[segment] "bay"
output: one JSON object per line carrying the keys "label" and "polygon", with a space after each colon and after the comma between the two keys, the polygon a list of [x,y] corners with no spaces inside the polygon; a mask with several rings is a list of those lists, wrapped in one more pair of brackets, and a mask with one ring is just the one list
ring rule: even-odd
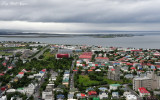
{"label": "bay", "polygon": [[129,47],[140,48],[145,48],[160,49],[160,35],[144,35],[146,36],[142,36],[126,37],[109,38],[97,38],[84,36],[78,37],[55,37],[43,38],[37,37],[39,38],[23,38],[17,37],[19,38],[15,37],[0,37],[0,41],[29,41],[40,42],[52,44],[63,44],[80,45],[93,45],[107,47],[105,46],[110,47],[110,46],[121,47],[127,47],[125,48]]}

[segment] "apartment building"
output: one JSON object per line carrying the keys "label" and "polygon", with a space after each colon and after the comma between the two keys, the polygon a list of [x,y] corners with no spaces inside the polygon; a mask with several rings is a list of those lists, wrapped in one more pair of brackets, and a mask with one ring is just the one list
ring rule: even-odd
{"label": "apartment building", "polygon": [[120,79],[120,67],[117,66],[111,69],[109,69],[107,75],[108,73],[108,79],[115,80],[115,81],[119,81]]}
{"label": "apartment building", "polygon": [[133,90],[138,91],[138,88],[143,87],[149,90],[160,89],[160,75],[159,77],[156,73],[155,75],[154,72],[146,72],[146,76],[142,77],[138,77],[133,79]]}

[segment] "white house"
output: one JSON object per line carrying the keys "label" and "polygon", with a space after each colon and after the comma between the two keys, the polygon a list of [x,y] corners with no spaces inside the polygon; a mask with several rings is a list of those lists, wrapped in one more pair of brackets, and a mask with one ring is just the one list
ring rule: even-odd
{"label": "white house", "polygon": [[46,95],[44,100],[54,100],[53,95]]}
{"label": "white house", "polygon": [[117,92],[112,92],[112,97],[115,98],[119,98],[119,93]]}
{"label": "white house", "polygon": [[121,84],[110,84],[109,88],[111,89],[109,90],[117,90],[120,85]]}
{"label": "white house", "polygon": [[24,76],[24,72],[19,72],[19,74],[15,76],[19,77],[17,78],[22,78]]}
{"label": "white house", "polygon": [[42,99],[45,99],[47,95],[52,95],[52,91],[43,91],[42,94]]}
{"label": "white house", "polygon": [[17,91],[14,89],[9,89],[5,92],[8,93],[13,93]]}
{"label": "white house", "polygon": [[7,100],[6,94],[5,96],[0,97],[0,100]]}
{"label": "white house", "polygon": [[28,85],[29,86],[25,88],[25,90],[28,95],[32,95],[34,92],[37,85],[36,83],[35,85],[32,83]]}
{"label": "white house", "polygon": [[128,97],[126,96],[131,95],[131,92],[124,92],[123,95],[124,97]]}
{"label": "white house", "polygon": [[126,98],[126,100],[137,100],[137,97],[134,95],[127,95]]}
{"label": "white house", "polygon": [[103,99],[107,99],[108,98],[108,94],[104,92],[105,93],[100,93],[99,96],[99,98],[103,100]]}

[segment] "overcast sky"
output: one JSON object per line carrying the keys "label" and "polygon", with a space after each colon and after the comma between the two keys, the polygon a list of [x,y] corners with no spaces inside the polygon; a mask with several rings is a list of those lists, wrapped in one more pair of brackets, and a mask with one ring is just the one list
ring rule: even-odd
{"label": "overcast sky", "polygon": [[116,31],[160,31],[160,0],[0,0],[0,29],[5,29],[28,30],[46,31],[61,32],[74,32],[105,31],[109,30]]}

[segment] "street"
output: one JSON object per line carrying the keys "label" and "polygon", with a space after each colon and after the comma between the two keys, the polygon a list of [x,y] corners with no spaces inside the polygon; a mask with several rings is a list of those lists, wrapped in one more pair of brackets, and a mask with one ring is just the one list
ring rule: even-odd
{"label": "street", "polygon": [[40,95],[40,88],[44,81],[47,76],[48,75],[45,73],[47,73],[49,72],[44,73],[46,74],[42,77],[41,81],[40,81],[35,89],[35,93],[33,94],[34,98],[34,100],[38,100],[38,98]]}
{"label": "street", "polygon": [[[70,74],[70,90],[74,88],[74,76],[75,72],[74,72]],[[70,70],[72,71],[74,67],[75,60],[71,62],[73,63],[72,64]]]}
{"label": "street", "polygon": [[143,98],[142,98],[134,91],[129,87],[128,88],[128,84],[124,84],[123,86],[128,90],[132,93],[131,94],[135,95],[136,97],[137,95],[137,100],[143,100]]}
{"label": "street", "polygon": [[50,48],[49,44],[47,47],[46,47],[33,57],[29,59],[29,61],[34,58],[35,58],[39,59],[39,55],[40,57],[44,52],[46,50]]}

